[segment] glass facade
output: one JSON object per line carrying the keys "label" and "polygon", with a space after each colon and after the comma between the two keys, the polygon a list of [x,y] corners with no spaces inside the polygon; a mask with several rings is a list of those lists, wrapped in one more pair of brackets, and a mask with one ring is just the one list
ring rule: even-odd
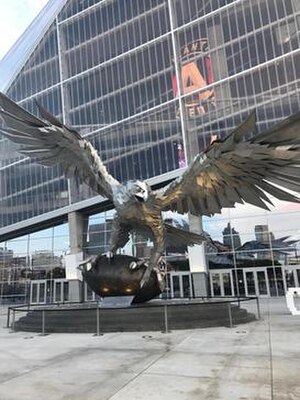
{"label": "glass facade", "polygon": [[[300,4],[298,0],[209,0],[129,0],[125,2],[114,0],[68,0],[65,4],[8,89],[7,94],[30,111],[37,113],[35,99],[66,123],[73,126],[98,149],[110,172],[122,181],[134,178],[146,179],[172,171],[183,166],[197,153],[207,148],[212,132],[224,137],[255,108],[257,112],[257,131],[263,130],[300,109]],[[203,221],[204,229],[220,245],[207,250],[209,265],[220,267],[214,261],[217,256],[223,260],[223,266],[239,267],[243,262],[256,267],[259,257],[262,263],[286,263],[297,262],[297,242],[287,244],[287,241],[300,239],[298,226],[300,206],[276,202],[274,211],[268,213],[247,205],[233,210],[225,210],[221,215]],[[76,179],[66,180],[58,167],[42,168],[19,155],[14,144],[0,137],[0,229],[95,196],[89,188]],[[263,240],[263,249],[256,237],[258,226],[262,226],[269,240]],[[12,248],[6,243],[0,243],[4,254]],[[236,235],[238,231],[240,246],[236,246]],[[229,222],[231,228],[222,235]],[[14,247],[14,255],[19,251]]]}
{"label": "glass facade", "polygon": [[32,280],[43,279],[50,281],[54,279],[60,279],[65,277],[65,269],[64,256],[69,252],[69,233],[67,224],[63,224],[58,226],[22,236],[5,242],[0,243],[0,298],[4,301],[28,301],[30,294],[30,283]]}

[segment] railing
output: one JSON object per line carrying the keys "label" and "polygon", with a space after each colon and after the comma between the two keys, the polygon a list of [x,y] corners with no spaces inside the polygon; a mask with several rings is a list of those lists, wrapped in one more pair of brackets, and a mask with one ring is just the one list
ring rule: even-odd
{"label": "railing", "polygon": [[[97,302],[85,303],[73,303],[66,306],[56,304],[39,306],[25,305],[8,307],[7,316],[7,327],[13,331],[18,330],[26,330],[38,332],[42,335],[54,332],[80,332],[93,333],[98,336],[106,332],[160,330],[166,334],[172,329],[186,329],[201,328],[209,326],[226,326],[233,328],[236,323],[249,322],[254,319],[260,319],[260,306],[258,297],[225,298],[215,299],[208,298],[194,299],[166,300],[158,300],[138,305],[133,305],[129,307],[101,307]],[[32,328],[28,327],[22,329],[22,319],[19,323],[19,317],[29,315],[32,321]],[[255,312],[256,316],[240,307],[247,302],[251,304],[251,312]],[[85,325],[80,324],[80,317],[84,320]]]}

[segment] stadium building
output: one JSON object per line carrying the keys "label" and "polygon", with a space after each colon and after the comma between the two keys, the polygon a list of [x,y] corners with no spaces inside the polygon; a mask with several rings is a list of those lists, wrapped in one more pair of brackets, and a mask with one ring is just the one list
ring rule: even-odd
{"label": "stadium building", "polygon": [[[31,112],[37,113],[35,99],[65,123],[74,127],[98,149],[109,171],[119,180],[146,179],[156,188],[178,176],[193,157],[208,146],[212,133],[225,137],[255,109],[257,114],[257,130],[261,131],[300,110],[300,1],[293,0],[50,0],[44,8],[0,63],[0,90]],[[45,168],[20,155],[13,143],[0,136],[0,295],[2,299],[12,298],[29,299],[34,302],[79,300],[81,290],[75,265],[87,254],[107,249],[112,214],[107,201],[94,193],[76,178],[66,179],[59,167]],[[274,207],[270,213],[248,205],[224,210],[221,215],[202,219],[203,230],[213,239],[210,244],[190,253],[190,270],[182,270],[175,264],[170,275],[170,296],[189,296],[209,293],[213,296],[241,294],[267,296],[283,295],[289,286],[300,286],[299,239],[300,205],[274,201]],[[150,244],[139,237],[126,247],[126,251],[146,254]],[[201,222],[191,217],[190,224],[196,225]],[[172,217],[177,224],[186,218]],[[86,288],[85,297],[91,296]]]}

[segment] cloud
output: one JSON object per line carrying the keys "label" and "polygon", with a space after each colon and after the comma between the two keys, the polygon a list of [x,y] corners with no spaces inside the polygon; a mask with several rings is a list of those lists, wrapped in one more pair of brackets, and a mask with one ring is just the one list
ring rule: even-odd
{"label": "cloud", "polygon": [[1,2],[1,14],[0,35],[1,39],[0,44],[0,61],[12,46],[22,34],[32,21],[41,9],[44,7],[48,0],[11,0]]}

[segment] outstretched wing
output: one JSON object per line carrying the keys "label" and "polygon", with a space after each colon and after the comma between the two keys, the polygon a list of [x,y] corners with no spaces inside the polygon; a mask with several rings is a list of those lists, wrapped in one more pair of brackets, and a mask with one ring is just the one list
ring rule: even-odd
{"label": "outstretched wing", "polygon": [[242,203],[246,202],[265,209],[269,209],[266,202],[272,204],[265,192],[272,195],[281,200],[296,202],[300,202],[298,198],[277,186],[300,193],[300,113],[293,115],[274,127],[260,134],[251,140],[246,140],[245,135],[254,130],[256,121],[255,115],[253,112],[245,122],[234,131],[224,140],[212,143],[206,152],[198,155],[182,176],[167,186],[163,192],[157,194],[157,200],[163,210],[170,210],[182,213],[190,212],[195,215],[206,215],[210,216],[216,213],[220,213],[223,207],[233,207],[235,203]]}
{"label": "outstretched wing", "polygon": [[69,128],[64,125],[42,107],[38,106],[41,114],[45,122],[39,119],[19,106],[0,92],[0,114],[6,125],[0,128],[2,133],[9,139],[16,143],[21,145],[19,152],[24,155],[29,157],[36,162],[45,166],[51,166],[57,164],[61,165],[67,178],[76,175],[80,177],[96,192],[112,200],[112,187],[120,183],[110,175],[107,170],[97,152],[91,143],[81,137],[79,133]]}

